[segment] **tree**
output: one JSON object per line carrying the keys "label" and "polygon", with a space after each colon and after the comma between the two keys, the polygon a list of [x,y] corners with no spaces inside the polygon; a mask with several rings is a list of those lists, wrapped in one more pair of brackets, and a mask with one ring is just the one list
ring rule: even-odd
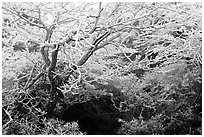
{"label": "tree", "polygon": [[[43,3],[9,3],[5,2],[2,6],[3,18],[3,31],[2,36],[5,47],[10,47],[19,41],[24,44],[21,50],[26,53],[26,58],[34,64],[29,70],[25,85],[23,87],[24,90],[30,89],[39,80],[41,80],[49,85],[50,100],[55,102],[58,98],[57,96],[63,97],[63,93],[67,93],[70,91],[76,94],[74,89],[80,89],[80,85],[85,87],[91,82],[86,80],[86,76],[104,80],[114,83],[111,77],[125,77],[134,74],[137,79],[141,79],[148,72],[157,73],[162,72],[169,75],[177,70],[184,61],[188,66],[190,71],[194,71],[192,67],[201,70],[202,63],[201,46],[202,37],[201,22],[202,16],[200,3],[177,3],[173,2],[165,3],[142,3],[123,3],[119,2],[109,3],[61,3],[57,2],[53,3],[49,2]],[[135,90],[135,84],[129,81],[126,92],[131,92]],[[98,84],[89,84],[89,89],[95,92]],[[36,58],[30,59],[29,56],[39,55],[40,59]],[[36,63],[41,59],[42,66]],[[39,53],[31,53],[34,51],[39,51]],[[37,74],[33,75],[37,69]],[[12,48],[16,51],[16,47]],[[24,79],[25,75],[21,78]]]}

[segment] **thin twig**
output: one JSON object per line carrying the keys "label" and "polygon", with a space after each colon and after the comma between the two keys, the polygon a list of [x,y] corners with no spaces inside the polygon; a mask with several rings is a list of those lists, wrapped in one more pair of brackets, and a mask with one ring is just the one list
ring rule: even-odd
{"label": "thin twig", "polygon": [[28,84],[32,77],[32,75],[34,71],[36,65],[35,63],[30,73],[30,75],[24,87],[24,90],[26,88]]}
{"label": "thin twig", "polygon": [[9,117],[9,121],[5,124],[1,127],[4,128],[13,120],[10,114],[7,110],[3,109],[8,116]]}

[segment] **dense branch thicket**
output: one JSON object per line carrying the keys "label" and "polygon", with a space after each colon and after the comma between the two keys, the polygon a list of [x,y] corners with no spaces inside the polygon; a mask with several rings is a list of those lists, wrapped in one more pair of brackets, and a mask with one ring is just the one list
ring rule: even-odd
{"label": "dense branch thicket", "polygon": [[2,6],[2,99],[2,118],[3,134],[127,134],[202,134],[201,128],[202,117],[202,9],[201,3],[187,3],[177,2],[159,3],[155,2],[149,3],[144,2],[128,3],[115,2],[111,3],[57,3],[12,3],[4,2]]}

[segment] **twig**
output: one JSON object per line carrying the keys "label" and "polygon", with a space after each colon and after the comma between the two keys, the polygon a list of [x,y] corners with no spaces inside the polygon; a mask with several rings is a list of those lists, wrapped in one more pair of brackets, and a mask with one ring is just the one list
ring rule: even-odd
{"label": "twig", "polygon": [[23,89],[26,90],[32,86],[39,78],[43,76],[44,73],[42,72],[36,76],[28,86]]}
{"label": "twig", "polygon": [[92,34],[95,30],[97,27],[98,21],[100,17],[100,15],[102,11],[101,7],[102,3],[100,1],[99,4],[98,15],[93,17],[97,18],[96,19],[94,26],[90,32],[88,33]]}
{"label": "twig", "polygon": [[[77,66],[82,66],[89,58],[95,51],[101,48],[102,48],[108,44],[110,44],[108,43],[121,35],[120,33],[117,33],[113,35],[105,41],[102,43],[101,42],[105,39],[112,33],[109,32],[107,32],[105,33],[94,41],[93,45],[95,46],[93,47],[91,47],[87,53],[81,58],[77,64]],[[65,80],[66,81],[68,80],[71,75],[74,71],[72,69],[72,72],[71,70]]]}
{"label": "twig", "polygon": [[35,68],[36,64],[35,63],[30,73],[30,75],[24,87],[24,90],[26,88],[29,82],[30,81]]}
{"label": "twig", "polygon": [[1,127],[4,128],[13,120],[10,114],[7,110],[3,109],[8,116],[10,120],[5,124]]}
{"label": "twig", "polygon": [[[116,45],[118,44],[112,43],[111,44],[116,46],[124,55],[130,62],[134,62],[128,57],[130,56],[127,56],[125,52],[124,52],[122,48],[119,48],[121,47],[119,46],[123,44]],[[131,53],[130,57],[132,55]]]}

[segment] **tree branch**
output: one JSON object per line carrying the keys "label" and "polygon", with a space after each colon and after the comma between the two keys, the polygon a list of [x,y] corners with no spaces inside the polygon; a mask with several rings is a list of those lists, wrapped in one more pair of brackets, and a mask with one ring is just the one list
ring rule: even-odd
{"label": "tree branch", "polygon": [[[105,33],[97,39],[95,40],[93,44],[94,46],[95,47],[91,47],[86,54],[84,54],[82,58],[81,58],[77,64],[77,66],[82,66],[91,56],[91,54],[92,56],[94,52],[99,49],[102,48],[108,44],[110,44],[108,43],[116,38],[121,34],[119,33],[113,35],[105,41],[102,43],[101,42],[110,35],[112,34],[109,32],[107,32]],[[65,80],[66,81],[68,80],[71,75],[74,71],[75,70],[71,70]]]}
{"label": "tree branch", "polygon": [[57,58],[59,47],[61,45],[57,44],[56,44],[53,51],[52,52],[52,57],[50,65],[48,69],[48,78],[51,85],[50,94],[52,98],[54,95],[54,90],[53,90],[55,85],[54,84],[53,73],[51,72],[54,72],[56,64],[57,64]]}
{"label": "tree branch", "polygon": [[101,7],[102,3],[100,1],[99,4],[98,15],[93,17],[97,18],[96,19],[94,26],[90,32],[88,33],[92,34],[95,30],[97,28],[97,24],[100,17],[100,15],[103,9]]}
{"label": "tree branch", "polygon": [[36,81],[44,75],[44,73],[42,72],[36,76],[28,86],[24,88],[26,90],[32,86]]}
{"label": "tree branch", "polygon": [[[28,15],[22,12],[17,12],[17,14],[20,18],[24,20],[30,24],[39,28],[45,29],[46,27],[47,26],[43,26],[45,25],[41,23],[40,20],[34,17]],[[34,18],[34,22],[33,20]]]}

